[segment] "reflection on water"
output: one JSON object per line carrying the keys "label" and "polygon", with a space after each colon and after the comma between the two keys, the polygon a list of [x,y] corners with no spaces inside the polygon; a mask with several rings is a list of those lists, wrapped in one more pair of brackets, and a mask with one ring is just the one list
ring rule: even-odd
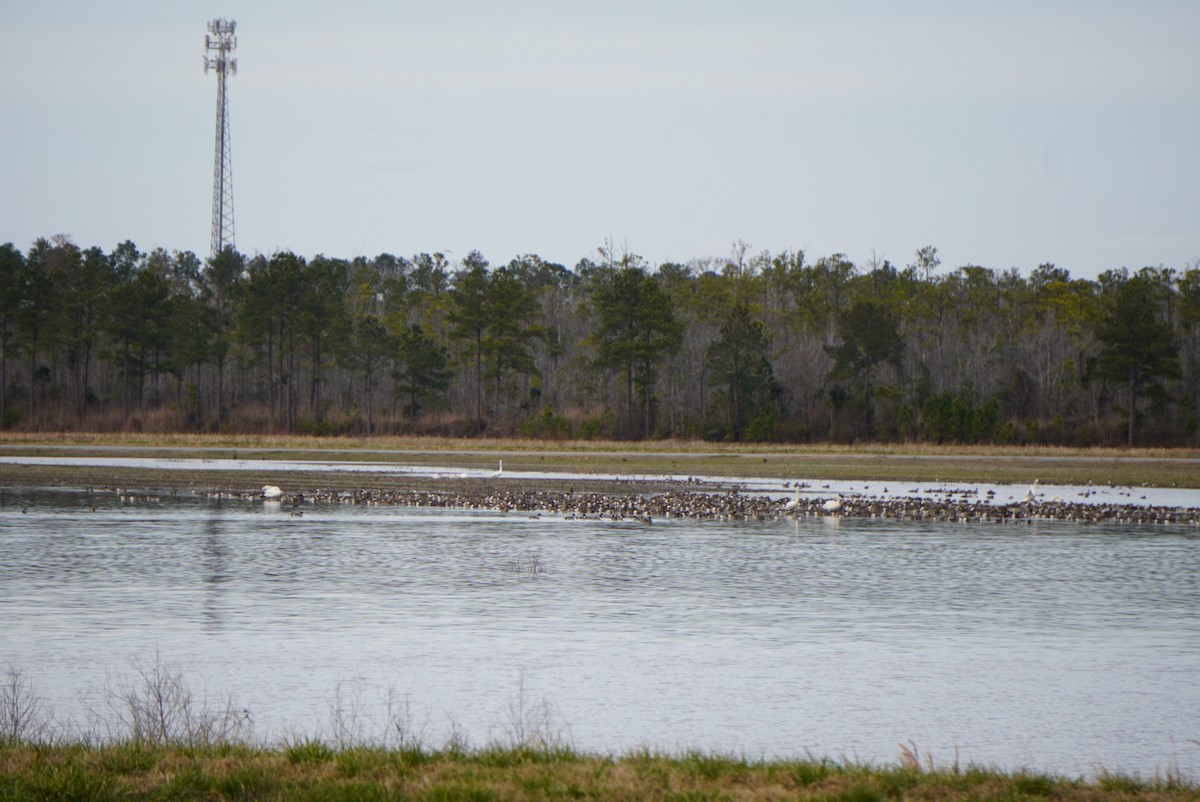
{"label": "reflection on water", "polygon": [[910,740],[938,760],[1085,774],[1100,768],[1146,774],[1174,769],[1200,777],[1196,723],[1200,718],[1200,539],[1192,528],[1052,525],[934,525],[858,519],[755,523],[620,523],[445,510],[308,506],[300,518],[273,504],[166,498],[151,504],[119,505],[114,497],[4,489],[0,493],[0,660],[20,666],[57,708],[78,717],[78,694],[129,668],[131,659],[159,653],[215,693],[228,691],[253,710],[259,736],[322,731],[337,687],[345,682],[406,693],[438,743],[452,727],[478,745],[500,736],[515,692],[547,701],[577,748],[599,751],[701,748],[765,756],[818,756],[892,762]]}

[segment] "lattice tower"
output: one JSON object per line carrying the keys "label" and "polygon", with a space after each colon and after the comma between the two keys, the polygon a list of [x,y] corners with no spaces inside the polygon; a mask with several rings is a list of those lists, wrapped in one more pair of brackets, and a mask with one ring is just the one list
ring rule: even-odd
{"label": "lattice tower", "polygon": [[209,34],[205,36],[206,52],[204,59],[205,72],[212,70],[216,71],[218,86],[216,117],[213,195],[212,209],[211,254],[215,259],[226,247],[234,247],[234,223],[230,137],[227,91],[227,78],[237,73],[237,59],[230,56],[238,44],[235,35],[236,20],[215,19],[208,23]]}

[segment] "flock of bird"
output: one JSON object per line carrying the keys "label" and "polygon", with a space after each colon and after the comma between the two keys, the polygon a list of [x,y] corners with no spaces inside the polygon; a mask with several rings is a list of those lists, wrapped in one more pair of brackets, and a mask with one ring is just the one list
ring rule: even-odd
{"label": "flock of bird", "polygon": [[[534,517],[552,513],[566,520],[591,519],[652,523],[656,520],[679,518],[701,520],[753,520],[762,521],[816,517],[862,517],[906,520],[1002,523],[1031,523],[1037,520],[1056,520],[1090,524],[1108,522],[1200,525],[1200,509],[1125,503],[1068,502],[1057,496],[1046,497],[1036,479],[1021,499],[997,503],[994,490],[952,489],[910,490],[906,496],[877,496],[814,492],[809,485],[797,481],[790,498],[747,492],[737,487],[709,492],[685,489],[654,493],[576,492],[573,488],[564,490],[538,489],[508,480],[496,483],[461,483],[451,490],[377,489],[288,491],[269,483],[256,490],[197,490],[194,494],[207,499],[260,500],[302,517],[306,508],[337,504],[449,508],[524,513]],[[137,494],[118,488],[114,490],[121,504],[160,501],[156,495]],[[486,478],[498,479],[505,476],[502,462]],[[1079,494],[1085,500],[1092,495],[1091,488]]]}
{"label": "flock of bird", "polygon": [[[559,515],[567,520],[594,519],[648,523],[663,519],[682,518],[701,520],[773,520],[815,517],[863,517],[907,520],[1006,523],[1031,523],[1037,519],[1095,523],[1110,521],[1126,523],[1178,523],[1200,525],[1200,509],[1140,505],[1067,502],[1056,496],[1046,498],[1035,481],[1020,501],[994,503],[992,490],[982,498],[976,491],[944,491],[930,495],[891,497],[845,496],[840,494],[804,496],[798,483],[791,498],[785,499],[733,489],[713,492],[682,490],[651,494],[583,492],[483,485],[475,489],[417,490],[407,489],[314,490],[286,494],[278,485],[265,485],[258,491],[212,491],[226,498],[257,499],[290,507],[293,515],[302,515],[301,506],[339,504],[448,508]],[[502,463],[491,477],[504,475]]]}

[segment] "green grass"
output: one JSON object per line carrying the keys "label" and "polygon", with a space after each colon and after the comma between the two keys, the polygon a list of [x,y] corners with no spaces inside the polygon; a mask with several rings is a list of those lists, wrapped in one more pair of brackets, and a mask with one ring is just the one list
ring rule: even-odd
{"label": "green grass", "polygon": [[1030,773],[916,766],[905,762],[890,767],[841,764],[826,760],[764,761],[694,752],[674,756],[643,751],[619,757],[579,754],[565,748],[493,747],[475,751],[400,750],[360,747],[338,749],[312,739],[275,748],[213,746],[205,749],[127,744],[95,746],[0,743],[0,800],[301,800],[730,800],[804,799],[814,802],[886,802],[890,800],[1053,800],[1057,802],[1192,801],[1200,799],[1200,788],[1176,777],[1132,778],[1103,773],[1094,781]]}
{"label": "green grass", "polygon": [[307,738],[285,746],[284,753],[291,764],[319,764],[331,761],[335,755],[333,748],[316,739]]}
{"label": "green grass", "polygon": [[1092,782],[1025,773],[1010,774],[974,769],[963,772],[894,767],[843,766],[825,761],[767,762],[692,753],[677,757],[640,753],[621,758],[587,756],[551,749],[540,755],[527,748],[493,748],[466,754],[427,752],[419,761],[383,750],[357,749],[319,751],[323,759],[295,761],[293,749],[212,753],[155,748],[153,761],[116,771],[86,749],[39,750],[38,760],[28,760],[20,746],[0,750],[0,786],[4,798],[154,799],[502,799],[802,799],[851,801],[907,799],[1197,800],[1197,787],[1166,779],[1144,780],[1106,776]]}

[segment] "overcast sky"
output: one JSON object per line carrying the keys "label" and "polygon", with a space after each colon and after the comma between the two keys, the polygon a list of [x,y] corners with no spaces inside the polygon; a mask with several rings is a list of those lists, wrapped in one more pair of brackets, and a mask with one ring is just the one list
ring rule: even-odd
{"label": "overcast sky", "polygon": [[529,252],[571,267],[607,240],[657,263],[729,255],[734,241],[748,242],[751,252],[803,249],[811,260],[840,251],[862,266],[876,256],[904,266],[923,245],[937,246],[945,270],[969,264],[1028,272],[1047,261],[1085,278],[1118,267],[1195,265],[1200,258],[1200,4],[1194,0],[1130,2],[852,2],[660,0],[444,0],[434,3],[287,0],[44,2],[0,0],[5,45],[0,50],[0,239],[26,250],[36,237],[67,233],[78,245],[111,248],[121,241],[209,255],[216,79],[202,70],[207,21],[217,17],[237,20],[239,70],[229,85],[237,249],[245,253],[360,256],[444,251],[457,260],[476,248],[495,264]]}

